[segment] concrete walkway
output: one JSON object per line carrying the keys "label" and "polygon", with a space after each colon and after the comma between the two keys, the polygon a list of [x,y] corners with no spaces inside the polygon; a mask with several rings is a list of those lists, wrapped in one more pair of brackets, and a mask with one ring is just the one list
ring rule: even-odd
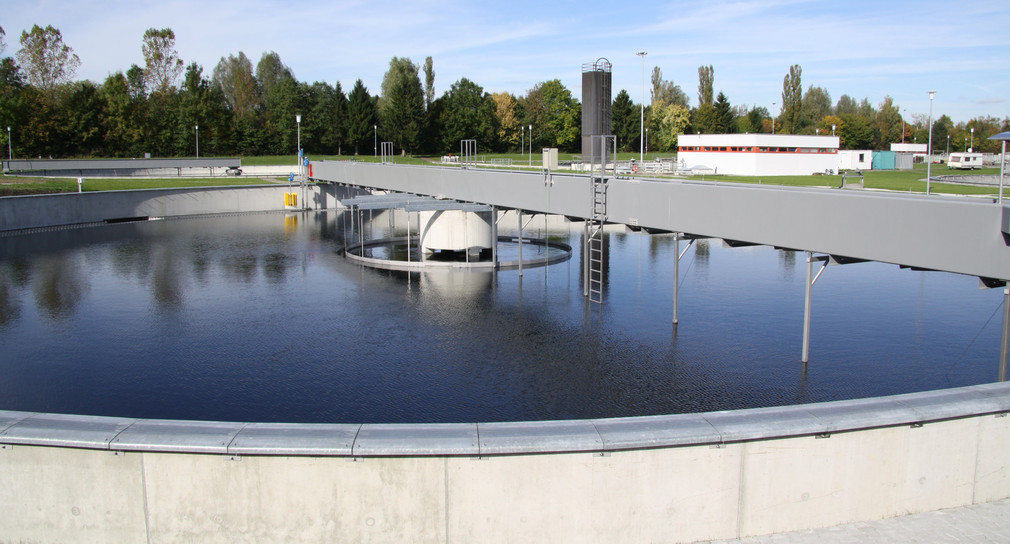
{"label": "concrete walkway", "polygon": [[892,518],[876,521],[850,524],[820,529],[729,540],[709,541],[710,544],[858,544],[877,542],[895,544],[930,543],[1010,543],[1010,498],[999,501]]}

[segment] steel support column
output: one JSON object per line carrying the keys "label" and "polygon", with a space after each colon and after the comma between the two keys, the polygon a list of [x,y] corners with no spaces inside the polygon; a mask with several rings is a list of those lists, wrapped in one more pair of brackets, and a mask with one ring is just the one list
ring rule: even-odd
{"label": "steel support column", "polygon": [[679,249],[680,233],[674,232],[675,247],[674,257],[675,255],[674,268],[673,305],[673,316],[672,321],[675,326],[679,323],[678,310],[679,303],[678,299],[679,289],[679,269],[680,253]]}
{"label": "steel support column", "polygon": [[1001,341],[1000,358],[998,374],[998,381],[1002,382],[1007,380],[1008,343],[1010,345],[1010,286],[1004,288],[1003,317]]}
{"label": "steel support column", "polygon": [[[809,346],[810,332],[812,287],[825,269],[829,261],[828,256],[814,258],[812,252],[807,252],[807,266],[805,296],[804,316],[802,350],[801,363],[806,364],[809,360]],[[816,275],[813,274],[813,264],[815,260],[823,261],[823,265]]]}
{"label": "steel support column", "polygon": [[680,235],[679,231],[674,233],[675,241],[675,250],[673,300],[673,325],[679,324],[679,262],[691,247],[693,246],[695,239],[691,238],[682,253],[679,249]]}
{"label": "steel support column", "polygon": [[491,248],[492,252],[493,271],[498,271],[498,258],[497,254],[498,234],[498,229],[497,225],[498,221],[497,207],[492,206],[491,213],[492,244]]}
{"label": "steel support column", "polygon": [[521,210],[517,209],[517,222],[519,231],[518,234],[518,273],[521,278],[523,274],[523,269],[522,265],[523,259],[522,249],[523,249],[522,239],[523,235],[522,212]]}

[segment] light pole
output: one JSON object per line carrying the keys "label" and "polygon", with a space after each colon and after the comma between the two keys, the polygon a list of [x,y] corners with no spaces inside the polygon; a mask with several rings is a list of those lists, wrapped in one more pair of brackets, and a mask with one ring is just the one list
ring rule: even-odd
{"label": "light pole", "polygon": [[296,114],[297,136],[297,163],[299,176],[301,176],[301,157],[300,134],[300,130],[301,114]]}
{"label": "light pole", "polygon": [[645,129],[645,151],[648,152],[648,137],[649,129],[647,126]]}
{"label": "light pole", "polygon": [[647,52],[642,51],[636,54],[641,57],[642,61],[642,98],[640,118],[640,162],[644,160],[644,106],[645,94],[644,71],[644,63]]}
{"label": "light pole", "polygon": [[930,185],[932,154],[931,148],[932,140],[932,109],[935,91],[929,91],[930,107],[928,119],[929,127],[929,136],[927,148],[927,183],[926,194],[930,194]]}
{"label": "light pole", "polygon": [[835,136],[836,125],[834,123],[832,126],[832,136]]}
{"label": "light pole", "polygon": [[199,125],[197,124],[198,125],[194,125],[195,129],[196,141],[196,158],[199,158]]}
{"label": "light pole", "polygon": [[949,162],[950,146],[950,136],[948,133],[947,138],[946,154],[948,155],[948,160]]}
{"label": "light pole", "polygon": [[373,156],[377,156],[377,125],[373,125]]}
{"label": "light pole", "polygon": [[529,124],[528,128],[529,132],[529,153],[530,153],[529,157],[529,161],[528,165],[531,166],[532,164],[532,124]]}
{"label": "light pole", "polygon": [[521,131],[521,156],[525,154],[525,126],[521,125],[520,127]]}
{"label": "light pole", "polygon": [[969,149],[969,151],[974,151],[973,147],[973,141],[974,127],[971,127],[970,131],[971,135],[971,145]]}
{"label": "light pole", "polygon": [[[772,133],[774,136],[775,132],[775,118],[774,113],[771,114],[772,128]],[[773,111],[777,104],[778,103],[774,102],[772,103],[773,107]]]}
{"label": "light pole", "polygon": [[12,156],[11,135],[11,127],[7,125],[8,139],[8,140],[9,161],[12,160]]}

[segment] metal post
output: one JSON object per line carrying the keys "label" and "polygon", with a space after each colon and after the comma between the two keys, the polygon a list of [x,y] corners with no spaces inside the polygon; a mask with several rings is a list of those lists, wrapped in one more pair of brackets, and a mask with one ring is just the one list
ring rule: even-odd
{"label": "metal post", "polygon": [[998,381],[1003,382],[1007,380],[1008,343],[1010,343],[1010,287],[1004,287],[1004,303],[1002,335],[1001,341],[1000,360],[998,375]]}
{"label": "metal post", "polygon": [[812,252],[807,252],[807,264],[805,294],[804,316],[803,329],[802,352],[801,361],[804,365],[808,363],[809,357],[809,342],[811,314],[811,302],[813,279],[813,259]]}
{"label": "metal post", "polygon": [[196,158],[199,158],[199,127],[198,123],[195,127],[196,146],[195,148],[196,154]]}
{"label": "metal post", "polygon": [[532,146],[533,142],[532,137],[532,124],[530,124],[529,127],[529,159],[528,166],[532,166]]}
{"label": "metal post", "polygon": [[[406,230],[407,234],[406,241],[406,245],[407,259],[408,265],[411,261],[410,253],[411,249],[411,243],[410,236],[411,238],[410,227],[409,212],[406,212]],[[409,279],[409,273],[408,276]]]}
{"label": "metal post", "polygon": [[589,259],[589,220],[584,218],[583,233],[583,245],[582,249],[583,263],[583,273],[584,293],[584,297],[588,297],[589,293],[589,272],[590,268]]}
{"label": "metal post", "polygon": [[1000,184],[998,202],[1000,204],[1002,204],[1003,189],[1004,185],[1005,167],[1006,145],[1006,140],[1003,140],[1002,143],[1001,155],[1000,168]]}
{"label": "metal post", "polygon": [[926,195],[930,194],[931,171],[932,155],[931,147],[932,141],[932,108],[935,91],[929,91],[930,107],[928,120],[929,126],[929,136],[927,150],[927,182]]}
{"label": "metal post", "polygon": [[642,101],[640,111],[640,162],[644,161],[644,110],[645,92],[644,63],[647,52],[642,51],[636,54],[641,57],[642,61]]}
{"label": "metal post", "polygon": [[675,247],[675,251],[674,255],[675,259],[674,266],[674,276],[673,299],[673,323],[674,325],[678,324],[678,303],[679,281],[679,261],[680,259],[679,244],[680,239],[679,232],[674,232]]}
{"label": "metal post", "polygon": [[520,278],[523,274],[523,270],[522,266],[523,262],[523,255],[522,251],[523,247],[522,233],[523,229],[522,218],[522,211],[517,209],[517,216],[519,232],[518,233],[518,263],[519,261],[518,269]]}
{"label": "metal post", "polygon": [[498,268],[497,245],[498,241],[497,215],[497,208],[492,205],[491,214],[492,242],[492,256],[493,270],[497,272]]}

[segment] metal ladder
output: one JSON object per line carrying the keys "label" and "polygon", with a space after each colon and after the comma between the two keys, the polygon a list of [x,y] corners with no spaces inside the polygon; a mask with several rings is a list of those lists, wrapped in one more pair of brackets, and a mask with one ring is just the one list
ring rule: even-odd
{"label": "metal ladder", "polygon": [[[607,218],[607,193],[608,169],[612,174],[616,164],[616,137],[612,135],[593,135],[591,139],[590,183],[592,194],[592,213],[586,224],[585,264],[584,293],[592,303],[601,304],[603,300],[604,248],[603,228]],[[609,162],[615,163],[608,167]]]}

